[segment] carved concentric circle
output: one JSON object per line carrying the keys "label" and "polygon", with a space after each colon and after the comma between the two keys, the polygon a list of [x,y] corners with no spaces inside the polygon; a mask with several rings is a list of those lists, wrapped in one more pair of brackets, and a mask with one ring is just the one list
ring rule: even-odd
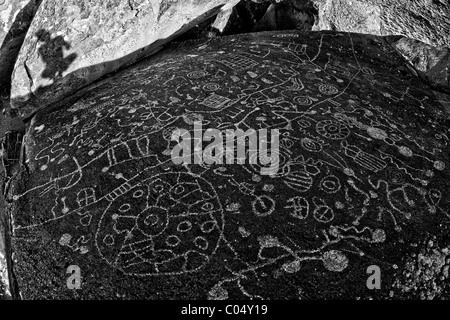
{"label": "carved concentric circle", "polygon": [[301,141],[301,146],[306,150],[312,152],[318,152],[322,151],[323,148],[321,144],[309,138],[302,138]]}
{"label": "carved concentric circle", "polygon": [[316,129],[319,134],[326,138],[334,140],[342,140],[348,137],[350,133],[350,129],[344,124],[340,122],[333,120],[323,120],[316,124]]}
{"label": "carved concentric circle", "polygon": [[216,250],[223,235],[223,211],[216,192],[210,183],[200,177],[186,173],[166,173],[155,175],[143,181],[136,181],[134,187],[132,181],[127,182],[106,197],[112,201],[102,216],[96,232],[96,245],[102,257],[111,265],[128,274],[140,275],[179,274],[198,270],[208,262],[210,257]]}
{"label": "carved concentric circle", "polygon": [[294,98],[293,102],[298,105],[303,106],[308,106],[312,104],[313,102],[313,101],[310,97],[306,96],[298,96]]}
{"label": "carved concentric circle", "polygon": [[199,79],[205,77],[208,73],[206,71],[200,70],[198,71],[194,71],[187,74],[187,77],[191,79]]}
{"label": "carved concentric circle", "polygon": [[320,183],[320,188],[325,192],[330,194],[335,193],[340,190],[341,186],[340,179],[333,175],[329,175],[325,177],[324,177]]}
{"label": "carved concentric circle", "polygon": [[337,88],[331,85],[325,84],[323,84],[319,86],[319,88],[320,92],[326,95],[334,95],[338,93],[339,92]]}

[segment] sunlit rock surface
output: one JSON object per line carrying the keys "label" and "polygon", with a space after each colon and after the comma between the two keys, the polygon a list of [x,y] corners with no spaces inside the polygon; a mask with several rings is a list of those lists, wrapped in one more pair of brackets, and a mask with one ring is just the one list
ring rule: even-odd
{"label": "sunlit rock surface", "polygon": [[450,5],[448,1],[443,0],[334,0],[313,0],[319,9],[319,13],[314,30],[332,30],[343,31],[381,35],[402,35],[406,37],[421,41],[433,46],[443,46],[450,47]]}
{"label": "sunlit rock surface", "polygon": [[402,38],[392,43],[391,45],[398,50],[403,57],[413,65],[415,70],[426,80],[434,86],[438,87],[440,89],[450,93],[450,48],[438,48],[431,46],[419,41],[407,38]]}
{"label": "sunlit rock surface", "polygon": [[[444,96],[437,96],[407,68],[402,59],[383,37],[331,32],[304,33],[291,31],[240,35],[175,45],[97,84],[74,101],[63,103],[61,109],[40,111],[32,121],[24,140],[22,166],[8,194],[9,210],[13,217],[12,245],[17,286],[23,298],[146,298],[150,299],[329,298],[365,299],[442,298],[449,296],[450,226],[449,116],[444,107]],[[279,147],[271,156],[279,168],[270,175],[261,175],[264,166],[259,163],[233,164],[174,164],[170,153],[188,130],[195,138],[194,124],[199,122],[205,129],[279,130]],[[81,290],[68,290],[68,266],[79,266],[82,278]],[[381,272],[381,290],[368,290],[368,268],[376,266]],[[195,139],[191,150],[198,154],[210,143]]]}
{"label": "sunlit rock surface", "polygon": [[31,25],[14,69],[11,93],[12,107],[20,109],[21,114],[28,114],[38,108],[58,100],[104,75],[159,49],[161,45],[205,19],[217,13],[224,4],[234,4],[236,0],[216,0],[212,1],[198,0],[187,2],[183,0],[152,0],[148,1],[134,0],[107,0],[103,1],[79,0],[60,1],[52,0],[43,0]]}
{"label": "sunlit rock surface", "polygon": [[13,71],[15,60],[22,44],[29,26],[41,0],[0,0],[0,85],[0,90],[1,90],[9,86],[12,70]]}

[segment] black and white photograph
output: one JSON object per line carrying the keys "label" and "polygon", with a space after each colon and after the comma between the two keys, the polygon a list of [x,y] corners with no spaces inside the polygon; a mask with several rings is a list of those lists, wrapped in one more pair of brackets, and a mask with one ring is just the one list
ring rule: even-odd
{"label": "black and white photograph", "polygon": [[0,0],[0,300],[121,300],[175,301],[165,307],[176,316],[192,319],[245,316],[276,320],[270,301],[286,300],[299,311],[302,301],[357,300],[450,300],[450,2],[446,0]]}

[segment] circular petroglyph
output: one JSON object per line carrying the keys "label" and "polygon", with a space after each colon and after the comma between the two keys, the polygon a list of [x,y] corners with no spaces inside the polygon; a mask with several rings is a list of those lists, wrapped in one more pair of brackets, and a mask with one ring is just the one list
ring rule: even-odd
{"label": "circular petroglyph", "polygon": [[203,90],[211,92],[214,91],[218,91],[216,90],[220,89],[220,85],[219,85],[215,83],[208,83],[210,84],[206,84],[203,86]]}
{"label": "circular petroglyph", "polygon": [[398,149],[400,154],[401,154],[407,157],[411,157],[413,154],[412,150],[408,147],[404,146],[400,146]]}
{"label": "circular petroglyph", "polygon": [[319,222],[326,223],[331,222],[334,218],[334,212],[332,208],[328,206],[322,205],[316,208],[313,213],[314,218]]}
{"label": "circular petroglyph", "polygon": [[386,170],[386,174],[387,178],[390,183],[398,184],[402,184],[406,181],[405,180],[404,174],[397,169],[390,167],[389,166]]}
{"label": "circular petroglyph", "polygon": [[386,139],[388,137],[387,133],[383,130],[375,127],[368,127],[367,130],[367,132],[372,138],[382,140]]}
{"label": "circular petroglyph", "polygon": [[312,104],[313,102],[313,101],[310,97],[306,96],[296,96],[293,101],[296,104],[302,106],[308,106]]}
{"label": "circular petroglyph", "polygon": [[302,138],[301,141],[301,146],[306,150],[312,152],[318,152],[322,151],[323,148],[321,144],[309,138]]}
{"label": "circular petroglyph", "polygon": [[318,122],[316,126],[316,129],[319,134],[329,139],[336,140],[340,140],[344,139],[348,137],[350,133],[350,129],[344,124],[340,122],[333,120],[323,120],[319,122]]}
{"label": "circular petroglyph", "polygon": [[170,247],[174,247],[178,246],[181,242],[180,238],[174,235],[171,235],[167,237],[165,243]]}
{"label": "circular petroglyph", "polygon": [[110,234],[106,235],[103,239],[103,243],[108,246],[111,246],[115,244],[114,237],[111,235]]}
{"label": "circular petroglyph", "polygon": [[443,171],[445,168],[445,163],[442,161],[438,160],[434,162],[434,167],[436,170]]}
{"label": "circular petroglyph", "polygon": [[62,235],[59,241],[59,244],[63,246],[67,246],[69,245],[72,238],[72,235],[66,233]]}
{"label": "circular petroglyph", "polygon": [[375,229],[377,230],[373,231],[372,236],[373,241],[377,243],[381,243],[385,241],[386,239],[386,234],[384,230],[382,229]]}
{"label": "circular petroglyph", "polygon": [[325,177],[321,180],[320,187],[324,192],[329,193],[335,193],[341,189],[341,186],[340,181],[336,176],[332,175],[329,175]]}
{"label": "circular petroglyph", "polygon": [[322,260],[324,265],[327,270],[335,272],[341,272],[347,268],[349,262],[348,259],[341,251],[337,250],[332,250],[325,252],[322,256]]}
{"label": "circular petroglyph", "polygon": [[344,209],[345,207],[345,206],[342,202],[338,201],[335,202],[335,207],[338,209]]}
{"label": "circular petroglyph", "polygon": [[325,84],[323,84],[319,86],[319,88],[320,92],[326,95],[334,95],[338,93],[339,92],[337,88],[331,85]]}
{"label": "circular petroglyph", "polygon": [[202,250],[206,250],[208,248],[209,244],[207,240],[203,237],[197,237],[194,239],[194,243],[196,247]]}
{"label": "circular petroglyph", "polygon": [[306,198],[297,196],[293,198],[292,198],[287,201],[288,206],[285,207],[291,209],[290,214],[293,217],[301,220],[306,219],[309,213],[309,203]]}
{"label": "circular petroglyph", "polygon": [[186,232],[192,229],[192,223],[189,220],[183,221],[177,225],[177,231],[182,232]]}
{"label": "circular petroglyph", "polygon": [[257,197],[252,203],[252,205],[253,213],[258,217],[265,217],[271,215],[275,209],[275,200],[274,200],[270,197],[266,195],[265,195]]}
{"label": "circular petroglyph", "polygon": [[119,208],[118,210],[122,213],[124,213],[130,210],[131,206],[129,203],[124,203],[126,204],[122,204]]}
{"label": "circular petroglyph", "polygon": [[133,198],[139,198],[143,196],[144,195],[144,191],[142,190],[136,190],[133,194]]}
{"label": "circular petroglyph", "polygon": [[168,274],[178,274],[195,271],[203,267],[218,247],[223,231],[223,211],[216,192],[210,183],[200,177],[186,173],[163,173],[135,182],[135,187],[130,180],[106,196],[111,203],[103,214],[99,223],[95,237],[97,247],[101,256],[112,266],[121,270],[126,274],[143,275]]}
{"label": "circular petroglyph", "polygon": [[202,223],[200,226],[201,231],[204,233],[210,233],[214,231],[218,228],[217,221],[215,220],[210,220],[212,221],[207,221]]}
{"label": "circular petroglyph", "polygon": [[187,77],[191,79],[199,79],[205,77],[208,73],[205,71],[199,70],[201,71],[194,71],[187,74]]}
{"label": "circular petroglyph", "polygon": [[167,226],[168,222],[168,214],[167,209],[155,206],[151,206],[140,213],[137,219],[137,228],[143,233],[148,236],[155,236],[160,234],[164,231]]}

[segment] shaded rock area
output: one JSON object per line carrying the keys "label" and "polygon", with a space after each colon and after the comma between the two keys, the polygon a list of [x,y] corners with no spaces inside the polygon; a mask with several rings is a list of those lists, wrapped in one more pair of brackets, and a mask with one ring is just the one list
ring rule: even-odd
{"label": "shaded rock area", "polygon": [[213,27],[215,27],[224,35],[234,34],[255,31],[288,30],[294,29],[301,30],[311,30],[317,15],[317,9],[312,1],[308,0],[302,1],[260,1],[244,0],[235,5],[233,11],[219,15]]}
{"label": "shaded rock area", "polygon": [[305,5],[300,5],[293,2],[284,2],[282,3],[271,4],[263,17],[254,28],[254,31],[283,30],[289,30],[293,29],[300,30],[311,30],[314,23],[314,18],[308,10],[305,10]]}
{"label": "shaded rock area", "polygon": [[10,288],[10,283],[13,283],[9,277],[13,275],[7,270],[11,270],[11,254],[9,246],[10,224],[10,217],[6,209],[6,204],[4,196],[8,191],[12,177],[18,173],[20,156],[22,141],[25,129],[25,125],[20,117],[11,117],[9,108],[7,95],[1,95],[0,98],[0,189],[0,300],[9,299],[15,294],[14,288]]}
{"label": "shaded rock area", "polygon": [[[332,31],[318,32],[280,31],[238,35],[176,44],[85,89],[83,94],[38,112],[32,120],[25,135],[20,171],[14,175],[7,193],[7,208],[12,217],[12,244],[15,285],[23,298],[218,299],[326,299],[330,298],[365,299],[449,298],[450,237],[449,114],[446,110],[447,95],[435,93],[409,70],[403,59],[390,45],[392,39]],[[180,141],[191,141],[192,152],[206,159],[232,157],[223,147],[210,154],[205,151],[210,142],[198,138],[207,128],[220,130],[269,129],[269,136],[258,135],[259,143],[249,142],[250,147],[278,139],[278,146],[269,157],[278,170],[270,169],[260,161],[249,163],[258,154],[246,153],[246,164],[174,164],[170,154]],[[68,290],[66,268],[78,265],[82,277],[81,290]],[[367,289],[367,267],[376,265],[381,269],[381,290]],[[235,147],[246,143],[240,138]]]}
{"label": "shaded rock area", "polygon": [[26,35],[28,28],[41,1],[42,0],[0,0],[0,85],[0,93],[5,89],[9,90],[11,74],[18,54]]}
{"label": "shaded rock area", "polygon": [[67,1],[43,0],[32,22],[16,63],[12,77],[11,92],[11,105],[23,115],[27,115],[39,108],[54,102],[92,82],[98,78],[157,50],[165,43],[206,19],[218,13],[221,7],[226,4],[236,4],[236,0],[197,1],[193,2],[165,0],[140,1],[120,0],[93,1],[87,0],[79,1],[73,0]]}

